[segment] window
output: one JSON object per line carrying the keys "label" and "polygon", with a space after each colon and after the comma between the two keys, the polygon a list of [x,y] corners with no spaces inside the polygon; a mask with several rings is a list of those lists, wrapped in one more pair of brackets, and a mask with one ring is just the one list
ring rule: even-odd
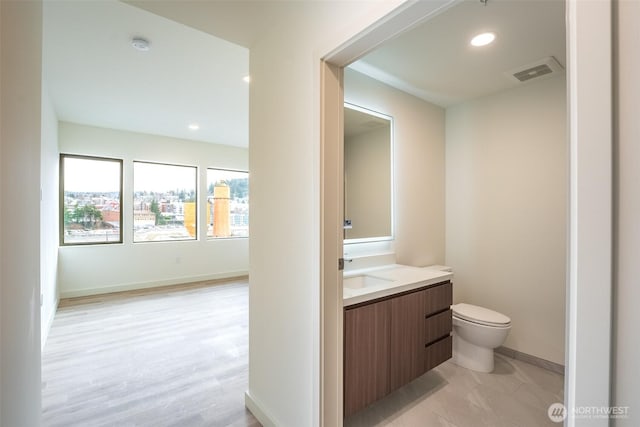
{"label": "window", "polygon": [[248,237],[249,223],[249,184],[248,172],[216,169],[207,169],[207,178],[208,195],[207,200],[207,237],[214,238]]}
{"label": "window", "polygon": [[100,244],[111,243],[122,243],[121,225],[122,221],[121,207],[122,203],[122,160],[62,154],[60,158],[61,229],[60,238],[61,245]]}
{"label": "window", "polygon": [[134,203],[133,210],[134,242],[189,240],[195,240],[197,236],[197,167],[183,166],[142,162],[134,162]]}

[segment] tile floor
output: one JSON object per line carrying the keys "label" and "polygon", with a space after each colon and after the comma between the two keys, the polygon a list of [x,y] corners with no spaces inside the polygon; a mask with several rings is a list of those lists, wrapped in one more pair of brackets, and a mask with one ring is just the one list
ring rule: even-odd
{"label": "tile floor", "polygon": [[547,411],[550,404],[563,401],[564,376],[519,360],[496,354],[496,366],[494,372],[489,374],[478,373],[458,366],[448,361],[369,407],[345,420],[345,427],[434,427],[438,426],[457,427],[520,427],[559,426],[548,418]]}

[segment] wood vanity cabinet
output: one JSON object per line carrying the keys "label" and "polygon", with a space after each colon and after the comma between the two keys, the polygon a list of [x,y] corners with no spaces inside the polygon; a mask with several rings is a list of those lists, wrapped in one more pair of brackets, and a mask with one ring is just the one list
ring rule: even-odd
{"label": "wood vanity cabinet", "polygon": [[344,379],[345,403],[344,407],[345,415],[351,414],[388,394],[390,390],[388,370],[389,364],[390,343],[388,338],[390,333],[390,300],[385,300],[345,310],[344,317]]}
{"label": "wood vanity cabinet", "polygon": [[451,317],[452,285],[449,281],[367,302],[345,307],[344,314],[344,416],[348,416],[367,406],[398,388],[408,383],[451,357]]}

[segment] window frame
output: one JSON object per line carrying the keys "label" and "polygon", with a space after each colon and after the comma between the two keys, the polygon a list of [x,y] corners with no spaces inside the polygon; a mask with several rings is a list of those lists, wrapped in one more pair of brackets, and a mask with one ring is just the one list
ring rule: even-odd
{"label": "window frame", "polygon": [[[64,153],[60,153],[59,156],[59,244],[61,247],[98,245],[123,244],[123,199],[124,163],[123,159],[116,158],[85,155]],[[86,160],[115,162],[119,163],[120,168],[119,179],[119,238],[117,241],[73,242],[65,243],[65,232],[64,215],[65,207],[64,164],[66,158]]]}
{"label": "window frame", "polygon": [[[200,240],[201,232],[199,224],[199,215],[200,201],[198,200],[199,196],[199,173],[200,167],[197,165],[192,165],[154,161],[142,160],[133,160],[132,163],[132,215],[132,244],[160,243],[177,242],[191,242]],[[164,166],[191,168],[195,170],[195,177],[194,188],[195,194],[194,198],[195,202],[195,215],[194,219],[195,229],[195,236],[192,238],[158,240],[142,240],[136,241],[135,220],[136,189],[135,184],[136,173],[135,172],[135,163],[141,163],[162,166]]]}
{"label": "window frame", "polygon": [[[237,169],[218,167],[207,167],[206,170],[207,173],[206,180],[207,181],[206,186],[207,190],[206,197],[207,208],[208,208],[209,192],[209,180],[208,171],[211,170],[229,172],[233,172],[246,173],[248,182],[250,179],[250,171],[242,169]],[[236,239],[248,239],[250,231],[247,231],[247,236],[236,236],[222,237],[208,236],[208,225],[207,223],[207,230],[205,234],[207,241],[214,241]],[[250,206],[250,200],[249,203]]]}

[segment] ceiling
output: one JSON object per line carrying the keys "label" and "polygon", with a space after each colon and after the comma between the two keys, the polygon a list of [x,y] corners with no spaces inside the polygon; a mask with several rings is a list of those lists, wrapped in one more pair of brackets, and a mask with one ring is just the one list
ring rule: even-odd
{"label": "ceiling", "polygon": [[[248,147],[249,87],[242,79],[249,74],[249,47],[268,23],[270,14],[279,14],[286,2],[259,1],[255,2],[194,1],[162,2],[105,0],[97,2],[52,1],[44,3],[43,77],[59,120],[97,126],[242,147]],[[421,25],[392,39],[349,67],[428,101],[444,107],[516,86],[504,72],[551,56],[565,66],[565,3],[561,0],[488,0],[486,6],[478,0],[464,0]],[[494,31],[498,36],[494,44],[481,48],[471,48],[469,38],[480,31]],[[144,53],[131,47],[132,37],[143,37],[150,41],[151,49]],[[201,128],[195,132],[187,127],[193,122]],[[232,43],[211,34],[223,36]],[[187,22],[188,26],[175,21]]]}
{"label": "ceiling", "polygon": [[[512,80],[505,72],[529,65],[547,57],[554,57],[564,68],[566,55],[565,38],[565,4],[563,0],[488,0],[485,5],[478,0],[464,0],[415,28],[387,42],[349,67],[392,86],[440,106],[446,107],[478,97],[504,90],[523,84]],[[483,47],[472,47],[469,42],[472,37],[482,32],[493,32],[497,35],[494,43]]]}
{"label": "ceiling", "polygon": [[[249,53],[248,49],[127,4],[112,0],[95,2],[44,2],[43,78],[59,120],[110,128],[244,147],[248,147],[248,115],[249,87],[243,79],[249,72]],[[150,42],[151,50],[144,52],[134,49],[131,44],[132,37],[143,37]],[[187,128],[193,122],[200,126],[197,131]]]}

